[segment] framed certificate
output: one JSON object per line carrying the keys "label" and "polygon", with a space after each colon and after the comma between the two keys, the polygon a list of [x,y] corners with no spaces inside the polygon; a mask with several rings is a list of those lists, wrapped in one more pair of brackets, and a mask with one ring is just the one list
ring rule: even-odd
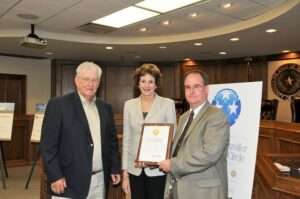
{"label": "framed certificate", "polygon": [[148,165],[157,165],[157,163],[166,159],[169,157],[173,131],[174,125],[175,124],[169,123],[144,123],[142,127],[142,132],[139,145],[137,157],[137,162],[143,162]]}

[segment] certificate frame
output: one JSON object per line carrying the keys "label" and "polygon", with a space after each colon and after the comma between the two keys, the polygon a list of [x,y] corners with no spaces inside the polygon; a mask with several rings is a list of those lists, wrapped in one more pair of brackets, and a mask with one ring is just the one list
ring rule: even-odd
{"label": "certificate frame", "polygon": [[[174,124],[172,123],[144,123],[142,126],[142,130],[139,144],[137,156],[136,161],[138,163],[144,163],[147,165],[157,165],[157,163],[164,160],[169,158],[170,155],[171,145],[173,134]],[[164,149],[162,151],[158,150],[160,149]]]}

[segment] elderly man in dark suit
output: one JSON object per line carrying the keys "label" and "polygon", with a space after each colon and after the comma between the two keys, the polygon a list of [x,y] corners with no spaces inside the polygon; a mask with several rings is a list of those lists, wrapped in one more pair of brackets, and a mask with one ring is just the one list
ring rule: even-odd
{"label": "elderly man in dark suit", "polygon": [[120,156],[116,128],[113,115],[112,107],[108,104],[95,97],[95,94],[99,86],[102,71],[100,67],[92,62],[84,62],[77,67],[75,81],[77,91],[66,95],[50,99],[47,106],[43,123],[40,147],[43,157],[49,190],[53,198],[92,199],[98,199],[107,198],[109,182],[110,177],[114,185],[120,182]]}
{"label": "elderly man in dark suit", "polygon": [[208,92],[208,76],[205,72],[194,70],[196,71],[190,71],[185,75],[184,82],[185,96],[190,106],[190,110],[185,113],[180,117],[172,148],[172,157],[159,163],[161,169],[169,173],[166,185],[165,194],[165,199],[205,198],[206,199],[227,199],[228,190],[227,173],[227,153],[229,141],[229,127],[225,113],[221,110],[212,106],[207,100]]}

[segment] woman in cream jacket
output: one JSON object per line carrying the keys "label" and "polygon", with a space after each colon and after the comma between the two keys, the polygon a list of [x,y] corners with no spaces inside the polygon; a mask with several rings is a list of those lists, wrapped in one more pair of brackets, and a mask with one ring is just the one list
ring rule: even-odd
{"label": "woman in cream jacket", "polygon": [[141,95],[137,98],[132,99],[125,102],[124,110],[123,135],[123,149],[122,164],[123,176],[122,187],[125,193],[127,194],[131,193],[131,199],[163,199],[165,183],[166,178],[165,173],[159,170],[158,167],[148,167],[144,165],[136,165],[135,161],[137,156],[138,149],[143,123],[172,123],[176,126],[176,114],[174,101],[170,99],[162,97],[156,94],[155,91],[161,83],[161,78],[162,76],[157,66],[153,64],[144,64],[133,73],[134,84],[140,89]]}

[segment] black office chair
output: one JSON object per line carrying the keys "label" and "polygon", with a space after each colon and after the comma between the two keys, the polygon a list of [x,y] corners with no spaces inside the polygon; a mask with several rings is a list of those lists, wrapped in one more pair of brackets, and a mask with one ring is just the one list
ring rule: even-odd
{"label": "black office chair", "polygon": [[300,98],[295,98],[297,99],[292,99],[291,102],[290,106],[291,105],[292,118],[292,122],[299,123],[300,123]]}
{"label": "black office chair", "polygon": [[261,105],[261,113],[260,118],[263,120],[276,120],[277,112],[279,101],[278,99],[268,100],[270,99],[263,99]]}

